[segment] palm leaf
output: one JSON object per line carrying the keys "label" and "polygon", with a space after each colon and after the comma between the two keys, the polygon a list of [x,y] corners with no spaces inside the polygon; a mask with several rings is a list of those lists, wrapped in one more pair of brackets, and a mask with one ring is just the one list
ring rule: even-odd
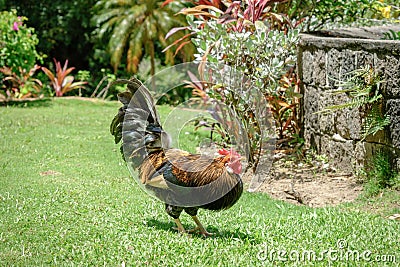
{"label": "palm leaf", "polygon": [[136,32],[136,36],[133,38],[131,38],[127,55],[127,67],[128,71],[135,73],[137,72],[140,61],[143,55],[142,50],[142,33],[143,32],[140,31]]}
{"label": "palm leaf", "polygon": [[[103,0],[99,0],[94,7],[94,14],[92,22],[98,26],[94,33],[102,40],[107,38],[108,42],[107,46],[107,50],[110,56],[110,62],[115,72],[121,64],[123,56],[126,52],[127,65],[126,66],[128,72],[136,72],[138,65],[143,57],[143,53],[150,54],[155,52],[145,44],[150,41],[154,42],[159,41],[164,47],[168,45],[165,36],[171,28],[185,26],[186,22],[184,15],[173,16],[181,9],[178,4],[163,6],[161,1],[153,0],[145,1],[123,0],[113,0],[109,1]],[[168,63],[173,63],[173,56],[172,52],[168,52],[166,58]],[[187,51],[193,54],[193,50],[188,49]],[[172,37],[171,42],[177,40]]]}

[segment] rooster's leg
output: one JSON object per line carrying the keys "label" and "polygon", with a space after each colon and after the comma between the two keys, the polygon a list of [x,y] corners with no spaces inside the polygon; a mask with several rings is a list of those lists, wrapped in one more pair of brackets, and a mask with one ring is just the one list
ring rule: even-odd
{"label": "rooster's leg", "polygon": [[207,232],[207,231],[203,226],[199,220],[197,216],[192,216],[192,218],[195,222],[197,226],[198,227],[192,230],[199,230],[199,231],[204,237],[208,237],[213,235],[213,233],[211,233]]}
{"label": "rooster's leg", "polygon": [[189,234],[195,232],[200,231],[200,229],[201,228],[197,227],[193,229],[185,230],[179,219],[174,219],[175,223],[176,223],[177,227],[173,227],[173,229],[179,231],[177,232],[184,234],[182,233],[187,233]]}
{"label": "rooster's leg", "polygon": [[178,218],[174,219],[174,220],[177,226],[177,231],[178,229],[179,233],[186,233],[186,231],[183,226],[179,219],[180,218]]}

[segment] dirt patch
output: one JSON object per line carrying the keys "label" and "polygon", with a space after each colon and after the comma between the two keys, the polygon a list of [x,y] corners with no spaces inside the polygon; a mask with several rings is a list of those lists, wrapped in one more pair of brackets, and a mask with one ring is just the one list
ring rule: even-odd
{"label": "dirt patch", "polygon": [[[311,167],[303,164],[289,164],[284,161],[278,161],[273,164],[268,179],[255,191],[266,193],[275,199],[280,199],[295,204],[313,207],[333,206],[346,202],[352,202],[358,197],[362,190],[362,186],[352,174],[338,172],[324,165]],[[243,177],[244,182],[249,184],[251,177]]]}
{"label": "dirt patch", "polygon": [[[329,164],[327,159],[310,153],[308,157],[308,164],[305,160],[298,162],[292,161],[288,155],[283,155],[275,154],[276,158],[265,181],[255,192],[260,192],[265,193],[273,198],[299,205],[306,205],[312,207],[317,207],[334,206],[339,204],[356,200],[362,191],[363,187],[352,173],[341,173]],[[216,146],[208,144],[199,148],[197,152],[210,156],[215,156]],[[251,171],[249,171],[241,176],[247,190],[253,176]]]}

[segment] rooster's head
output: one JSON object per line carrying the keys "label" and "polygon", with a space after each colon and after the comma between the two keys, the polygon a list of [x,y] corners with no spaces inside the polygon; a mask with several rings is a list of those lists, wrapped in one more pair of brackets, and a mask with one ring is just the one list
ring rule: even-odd
{"label": "rooster's head", "polygon": [[236,174],[240,174],[242,170],[241,159],[242,158],[241,155],[231,148],[230,150],[227,150],[223,148],[218,151],[218,153],[221,155],[225,156],[223,162],[225,162],[225,164],[232,172]]}

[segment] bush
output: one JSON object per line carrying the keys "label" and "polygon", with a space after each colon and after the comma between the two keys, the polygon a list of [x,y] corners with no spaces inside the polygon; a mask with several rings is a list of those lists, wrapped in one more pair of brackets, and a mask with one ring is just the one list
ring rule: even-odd
{"label": "bush", "polygon": [[[208,99],[223,99],[226,104],[233,107],[242,123],[246,125],[252,158],[251,163],[257,166],[257,153],[260,135],[259,122],[253,119],[253,115],[248,107],[248,100],[253,100],[261,105],[260,97],[268,101],[267,105],[272,114],[277,135],[279,139],[279,148],[288,153],[297,152],[301,155],[303,141],[300,137],[301,122],[299,114],[300,102],[301,97],[298,77],[295,71],[297,56],[296,48],[300,31],[317,30],[352,25],[356,23],[369,24],[377,19],[388,18],[387,5],[384,1],[373,0],[327,1],[311,0],[301,1],[269,0],[225,1],[216,0],[212,1],[193,1],[194,7],[183,9],[180,13],[187,15],[188,27],[171,29],[169,36],[183,29],[190,29],[191,34],[180,40],[180,49],[190,37],[197,50],[195,57],[198,62],[206,61],[210,63],[226,65],[245,76],[263,96],[235,97],[235,88],[230,88],[225,84],[212,87],[198,88],[194,82],[190,84],[198,95],[208,94]],[[200,79],[204,79],[199,71]]]}
{"label": "bush", "polygon": [[298,21],[302,21],[302,26],[305,31],[310,31],[333,28],[338,28],[353,25],[364,25],[362,26],[375,25],[378,23],[377,19],[388,18],[381,14],[388,5],[384,1],[374,0],[343,0],[331,1],[309,0],[294,0],[285,2],[279,11],[289,15],[290,18]]}
{"label": "bush", "polygon": [[400,174],[394,170],[391,165],[391,159],[386,153],[380,152],[372,159],[370,164],[364,170],[362,175],[363,179],[366,183],[364,187],[366,197],[376,195],[382,190],[386,188],[400,189]]}
{"label": "bush", "polygon": [[16,11],[11,11],[4,11],[0,13],[0,78],[4,82],[0,88],[1,98],[7,100],[17,98],[37,97],[41,94],[42,82],[34,77],[35,73],[40,67],[36,65],[37,60],[43,60],[36,50],[36,45],[39,43],[37,37],[34,33],[34,29],[28,27],[23,23],[28,19],[25,17],[17,16]]}
{"label": "bush", "polygon": [[[234,109],[237,117],[245,127],[249,144],[249,162],[252,167],[256,167],[262,153],[260,148],[267,140],[261,140],[262,136],[271,135],[260,132],[266,130],[260,128],[262,124],[259,120],[260,110],[256,107],[267,105],[273,116],[279,139],[291,141],[299,134],[298,112],[300,95],[297,76],[294,71],[296,59],[296,47],[300,30],[285,16],[270,12],[267,6],[274,2],[282,2],[278,0],[273,1],[250,1],[246,3],[233,2],[225,11],[209,7],[210,12],[206,12],[205,7],[201,5],[183,10],[182,13],[190,15],[187,18],[190,29],[195,36],[192,40],[197,50],[195,57],[197,62],[207,61],[212,64],[220,64],[230,66],[239,80],[243,78],[249,82],[248,86],[253,87],[250,91],[229,88],[230,84],[217,82],[217,86],[210,88],[195,88],[197,93],[201,91],[209,95],[210,100],[215,99],[223,99],[224,103]],[[192,16],[201,13],[204,19],[199,22]],[[225,116],[222,121],[230,121]]]}
{"label": "bush", "polygon": [[0,99],[5,100],[11,100],[15,98],[20,99],[43,96],[41,95],[42,88],[42,81],[33,77],[38,69],[42,68],[37,65],[35,65],[32,69],[28,70],[22,69],[20,66],[18,69],[20,74],[13,72],[11,68],[5,67],[0,67],[0,73],[6,77],[3,80],[3,86],[1,87],[2,93]]}
{"label": "bush", "polygon": [[20,74],[20,68],[23,70],[28,71],[33,68],[37,61],[38,60],[42,60],[42,56],[40,56],[36,50],[36,46],[39,41],[37,37],[34,33],[34,29],[26,26],[24,23],[27,19],[26,17],[17,16],[16,10],[4,11],[0,13],[0,66],[6,66],[12,69],[13,72]]}

